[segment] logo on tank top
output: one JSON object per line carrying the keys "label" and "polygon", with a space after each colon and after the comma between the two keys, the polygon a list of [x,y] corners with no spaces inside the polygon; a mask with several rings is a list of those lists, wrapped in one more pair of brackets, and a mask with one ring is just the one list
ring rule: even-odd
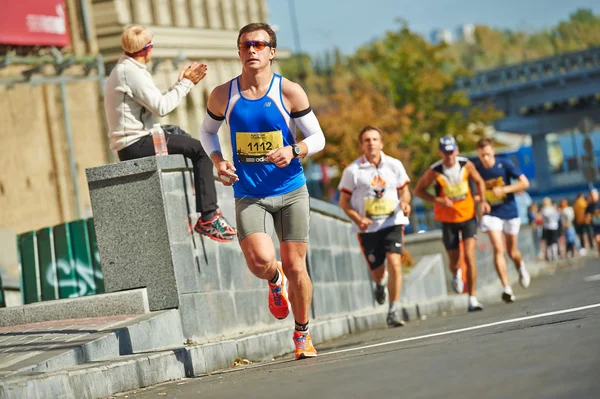
{"label": "logo on tank top", "polygon": [[370,185],[373,191],[373,197],[367,198],[365,200],[365,210],[366,216],[373,219],[386,218],[393,214],[396,207],[395,199],[389,198],[383,198],[387,183],[381,175],[377,174],[372,179]]}
{"label": "logo on tank top", "polygon": [[386,187],[386,183],[385,179],[381,176],[377,175],[372,178],[372,179],[370,184],[373,189],[375,193],[375,197],[378,198],[382,198]]}

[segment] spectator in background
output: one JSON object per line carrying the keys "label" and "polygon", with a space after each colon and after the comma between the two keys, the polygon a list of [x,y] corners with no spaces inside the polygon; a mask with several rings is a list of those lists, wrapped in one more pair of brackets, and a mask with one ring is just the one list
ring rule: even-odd
{"label": "spectator in background", "polygon": [[540,243],[542,231],[541,221],[542,222],[539,212],[539,208],[536,203],[532,203],[528,208],[528,224],[531,226],[535,251],[536,255],[540,253]]}
{"label": "spectator in background", "polygon": [[600,209],[599,194],[597,189],[593,189],[590,191],[588,205],[585,212],[586,223],[591,230],[597,248],[600,255]]}
{"label": "spectator in background", "polygon": [[543,224],[543,239],[546,245],[546,259],[551,261],[558,259],[558,247],[559,229],[560,215],[555,205],[549,197],[545,197],[543,200],[541,212]]}
{"label": "spectator in background", "polygon": [[572,257],[576,254],[575,250],[579,253],[581,249],[574,226],[574,212],[573,208],[569,205],[567,200],[563,199],[560,204],[561,212],[561,222],[563,229],[565,240],[565,257]]}
{"label": "spectator in background", "polygon": [[584,239],[587,230],[586,226],[585,217],[585,213],[588,203],[583,194],[584,193],[579,193],[573,206],[574,214],[574,226],[580,242],[582,247],[586,248],[590,248],[592,244],[591,236],[587,233],[589,240],[588,246]]}

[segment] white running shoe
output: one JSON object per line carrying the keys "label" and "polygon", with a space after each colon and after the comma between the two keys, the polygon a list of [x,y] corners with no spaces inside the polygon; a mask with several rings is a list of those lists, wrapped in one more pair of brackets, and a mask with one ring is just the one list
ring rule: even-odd
{"label": "white running shoe", "polygon": [[519,279],[520,285],[524,288],[528,288],[530,284],[531,279],[530,275],[523,264],[522,264],[520,269],[519,270]]}
{"label": "white running shoe", "polygon": [[515,301],[515,296],[510,286],[506,286],[502,294],[502,300],[503,300],[507,303],[511,303]]}
{"label": "white running shoe", "polygon": [[458,270],[452,281],[452,287],[455,292],[459,294],[462,294],[464,290],[464,283],[462,279],[462,269],[458,269]]}
{"label": "white running shoe", "polygon": [[469,297],[468,306],[468,312],[473,312],[482,311],[484,308],[482,304],[478,302],[477,298],[473,296],[471,296]]}

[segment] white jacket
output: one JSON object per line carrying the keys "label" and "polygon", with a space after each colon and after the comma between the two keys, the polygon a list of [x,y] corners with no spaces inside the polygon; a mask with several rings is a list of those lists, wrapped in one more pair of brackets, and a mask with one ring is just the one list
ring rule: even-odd
{"label": "white jacket", "polygon": [[134,143],[143,137],[150,134],[150,130],[156,119],[156,115],[165,116],[178,106],[194,85],[191,81],[185,78],[175,84],[163,95],[155,85],[150,74],[144,65],[127,56],[122,56],[106,81],[105,88],[104,106],[109,129],[110,149],[118,151]]}

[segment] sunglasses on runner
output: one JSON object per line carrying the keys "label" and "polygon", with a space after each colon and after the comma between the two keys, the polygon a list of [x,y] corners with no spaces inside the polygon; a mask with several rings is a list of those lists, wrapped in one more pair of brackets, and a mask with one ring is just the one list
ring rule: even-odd
{"label": "sunglasses on runner", "polygon": [[246,42],[241,42],[237,47],[241,50],[247,50],[253,47],[258,51],[262,51],[266,46],[271,47],[270,43],[266,41],[244,41]]}

